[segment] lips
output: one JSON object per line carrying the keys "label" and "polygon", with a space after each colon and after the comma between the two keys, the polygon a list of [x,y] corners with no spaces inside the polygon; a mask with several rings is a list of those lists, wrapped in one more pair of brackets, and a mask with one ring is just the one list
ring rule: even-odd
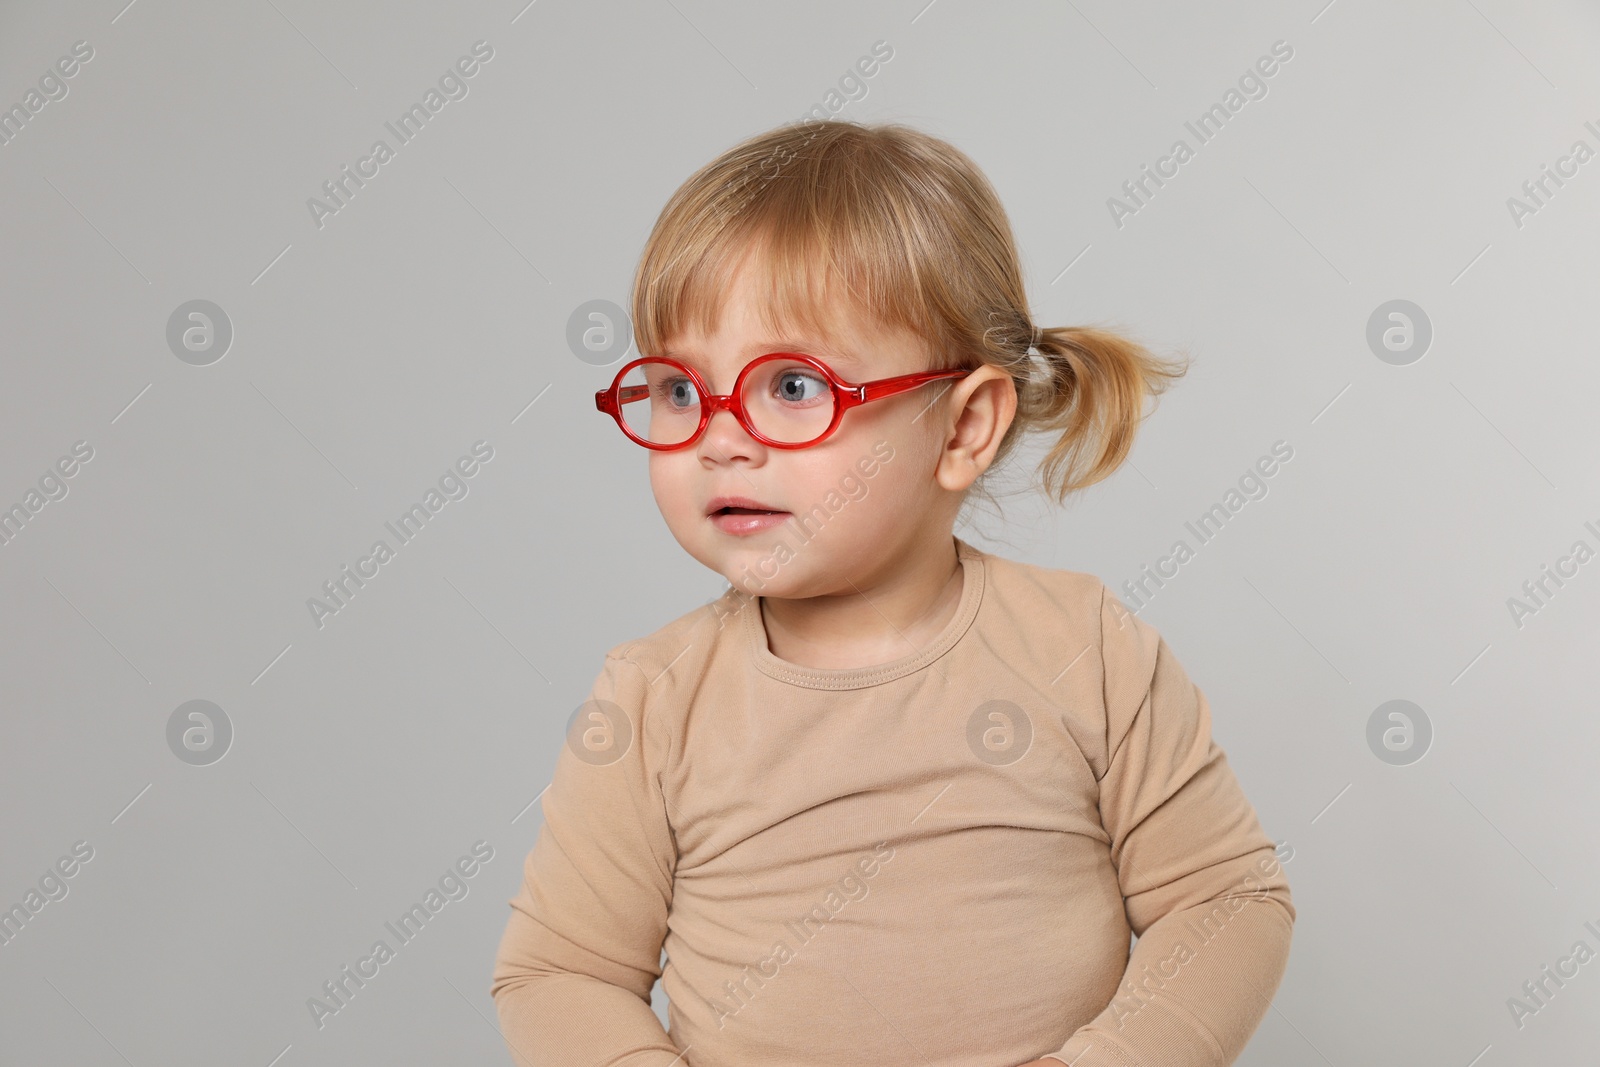
{"label": "lips", "polygon": [[712,516],[720,514],[727,515],[744,515],[787,514],[786,512],[749,498],[724,496],[715,498],[708,503],[706,514]]}
{"label": "lips", "polygon": [[765,503],[742,497],[717,497],[707,503],[707,519],[712,526],[723,534],[741,538],[761,535],[784,526],[793,516],[788,512],[770,507]]}

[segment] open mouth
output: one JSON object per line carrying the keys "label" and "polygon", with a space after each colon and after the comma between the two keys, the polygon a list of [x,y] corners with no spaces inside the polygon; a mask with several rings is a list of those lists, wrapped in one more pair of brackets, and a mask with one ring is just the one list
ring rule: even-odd
{"label": "open mouth", "polygon": [[768,508],[759,501],[749,497],[727,494],[712,497],[708,502],[707,517],[753,517],[783,515],[789,514],[781,509]]}

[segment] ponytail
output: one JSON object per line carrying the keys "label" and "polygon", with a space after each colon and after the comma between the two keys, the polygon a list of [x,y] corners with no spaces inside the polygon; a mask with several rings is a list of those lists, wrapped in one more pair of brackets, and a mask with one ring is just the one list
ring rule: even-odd
{"label": "ponytail", "polygon": [[1161,361],[1141,345],[1114,332],[1096,327],[1078,326],[1035,329],[1036,370],[1033,377],[1017,381],[1019,402],[1012,429],[1018,435],[1039,431],[1058,437],[1040,465],[1045,492],[1061,504],[1070,493],[1094,484],[1112,474],[1129,453],[1144,415],[1145,396],[1158,396],[1187,371],[1189,363]]}

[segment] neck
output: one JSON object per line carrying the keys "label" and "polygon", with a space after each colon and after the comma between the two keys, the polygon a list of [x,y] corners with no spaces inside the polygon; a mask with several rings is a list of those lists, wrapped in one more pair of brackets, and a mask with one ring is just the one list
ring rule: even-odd
{"label": "neck", "polygon": [[933,534],[933,544],[915,544],[874,573],[854,577],[847,593],[798,599],[760,597],[758,602],[770,652],[779,658],[798,665],[828,669],[849,669],[889,662],[920,651],[945,628],[958,610],[963,594],[963,572],[953,535]]}

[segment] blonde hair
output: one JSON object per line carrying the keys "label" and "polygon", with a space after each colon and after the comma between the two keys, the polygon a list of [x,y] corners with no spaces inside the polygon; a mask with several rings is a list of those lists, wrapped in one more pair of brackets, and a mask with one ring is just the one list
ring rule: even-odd
{"label": "blonde hair", "polygon": [[970,158],[946,142],[904,125],[825,120],[786,125],[747,139],[696,171],[666,203],[644,247],[633,283],[631,312],[639,351],[654,355],[688,328],[712,333],[734,271],[750,253],[770,295],[760,310],[767,325],[792,324],[827,337],[831,287],[839,282],[874,322],[909,330],[927,342],[931,369],[991,365],[1007,371],[1016,386],[1019,406],[990,467],[997,470],[1025,434],[1044,431],[1057,438],[1040,464],[1044,491],[1057,501],[1110,475],[1128,455],[1143,415],[1144,397],[1158,395],[1188,367],[1163,361],[1120,333],[1094,326],[1034,327],[1009,221],[990,183]]}

